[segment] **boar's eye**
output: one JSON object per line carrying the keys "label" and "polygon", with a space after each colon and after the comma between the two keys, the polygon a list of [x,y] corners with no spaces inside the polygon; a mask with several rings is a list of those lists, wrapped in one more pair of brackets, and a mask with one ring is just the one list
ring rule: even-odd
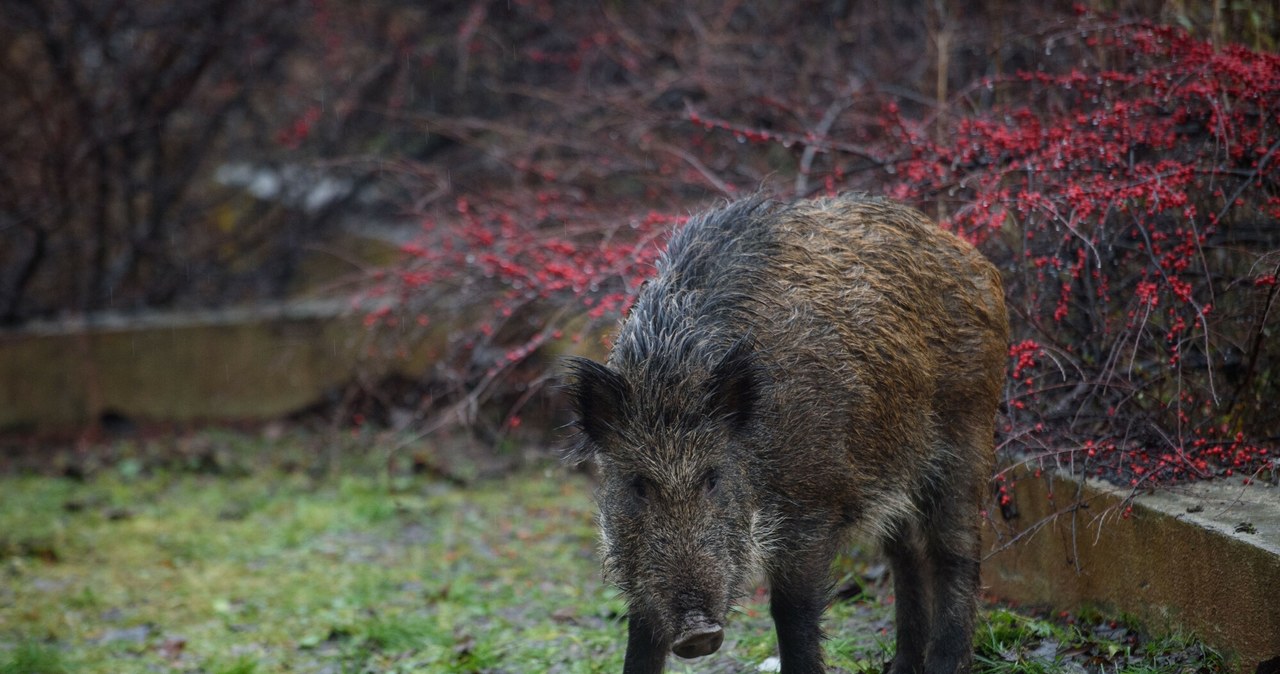
{"label": "boar's eye", "polygon": [[628,487],[630,495],[637,501],[644,502],[648,500],[652,490],[647,480],[638,474],[632,477]]}
{"label": "boar's eye", "polygon": [[708,496],[714,495],[718,485],[720,477],[718,471],[715,469],[711,469],[702,477],[702,488],[704,493]]}

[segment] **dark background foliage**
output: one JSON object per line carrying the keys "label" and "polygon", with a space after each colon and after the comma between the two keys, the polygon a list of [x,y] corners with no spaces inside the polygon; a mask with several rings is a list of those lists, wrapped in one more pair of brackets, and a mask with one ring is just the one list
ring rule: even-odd
{"label": "dark background foliage", "polygon": [[294,297],[303,292],[307,251],[341,248],[348,234],[392,240],[403,253],[394,268],[375,271],[354,263],[355,283],[323,285],[324,294],[360,292],[372,333],[391,350],[445,324],[453,331],[437,364],[412,404],[429,428],[463,421],[493,440],[529,419],[554,424],[545,400],[550,344],[597,342],[628,304],[671,226],[703,204],[760,190],[786,198],[861,189],[907,200],[972,240],[1003,269],[1015,326],[1000,446],[1137,484],[1213,475],[1264,475],[1280,438],[1275,295],[1280,268],[1275,157],[1280,90],[1275,7],[1269,3],[1102,2],[1046,5],[988,1],[729,3],[307,1],[156,3],[128,0],[58,0],[0,6],[0,257],[0,321],[10,324],[96,311],[205,306]]}

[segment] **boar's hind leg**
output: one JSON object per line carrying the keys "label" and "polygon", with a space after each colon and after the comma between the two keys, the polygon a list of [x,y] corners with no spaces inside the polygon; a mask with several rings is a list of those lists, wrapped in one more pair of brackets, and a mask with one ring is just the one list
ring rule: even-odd
{"label": "boar's hind leg", "polygon": [[933,627],[924,671],[940,674],[966,674],[970,671],[972,655],[972,633],[974,625],[979,584],[980,538],[977,522],[973,521],[973,514],[965,508],[953,508],[939,514],[933,526],[929,527],[928,548],[934,569],[933,588]]}
{"label": "boar's hind leg", "polygon": [[628,638],[624,666],[624,674],[659,674],[663,669],[668,649],[657,637],[653,629],[643,617],[633,611],[628,618]]}
{"label": "boar's hind leg", "polygon": [[798,559],[787,568],[775,570],[770,575],[771,609],[777,635],[782,674],[821,674],[824,670],[821,645],[822,639],[821,618],[828,599],[830,566],[835,552],[815,552],[807,555],[808,559]]}
{"label": "boar's hind leg", "polygon": [[931,632],[931,573],[924,542],[913,523],[902,523],[885,543],[884,548],[890,563],[895,593],[896,651],[889,674],[917,674],[925,671],[924,666],[927,646]]}

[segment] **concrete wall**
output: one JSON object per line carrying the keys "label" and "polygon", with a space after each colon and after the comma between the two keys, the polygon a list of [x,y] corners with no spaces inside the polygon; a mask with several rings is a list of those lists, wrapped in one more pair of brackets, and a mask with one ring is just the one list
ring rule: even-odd
{"label": "concrete wall", "polygon": [[326,389],[350,380],[363,356],[361,344],[368,334],[356,318],[343,316],[343,306],[327,303],[278,305],[259,309],[177,314],[130,319],[102,316],[89,323],[42,324],[0,334],[0,430],[39,430],[84,425],[109,410],[133,419],[180,421],[219,419],[266,419],[288,413],[316,401]]}
{"label": "concrete wall", "polygon": [[[1239,481],[1210,483],[1138,497],[1128,518],[1123,517],[1125,491],[1093,480],[1083,484],[1069,477],[1020,479],[1015,489],[1018,519],[986,530],[989,551],[1019,536],[1016,542],[984,560],[983,579],[989,595],[1021,603],[1067,609],[1090,605],[1131,613],[1154,627],[1189,629],[1215,647],[1238,654],[1237,671],[1253,674],[1259,663],[1280,656],[1280,489],[1264,485],[1242,486]],[[1060,514],[1038,529],[1034,526],[1071,505],[1078,488],[1086,508]],[[1051,487],[1057,501],[1049,501]]]}

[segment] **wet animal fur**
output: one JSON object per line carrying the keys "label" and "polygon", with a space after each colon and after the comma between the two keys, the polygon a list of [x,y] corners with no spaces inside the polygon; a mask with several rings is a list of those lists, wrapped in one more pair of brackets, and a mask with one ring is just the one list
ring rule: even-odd
{"label": "wet animal fur", "polygon": [[1003,378],[1008,329],[999,274],[980,254],[912,209],[876,197],[850,196],[787,204],[754,197],[699,215],[673,236],[652,281],[646,284],[622,326],[606,365],[574,359],[568,389],[578,415],[579,439],[568,459],[599,463],[602,543],[605,571],[631,601],[627,672],[658,672],[685,615],[705,615],[720,622],[757,572],[769,579],[784,672],[821,671],[819,620],[828,595],[828,566],[850,532],[859,531],[881,540],[892,565],[898,604],[895,673],[968,671],[978,578],[979,512],[991,471],[995,411]]}

